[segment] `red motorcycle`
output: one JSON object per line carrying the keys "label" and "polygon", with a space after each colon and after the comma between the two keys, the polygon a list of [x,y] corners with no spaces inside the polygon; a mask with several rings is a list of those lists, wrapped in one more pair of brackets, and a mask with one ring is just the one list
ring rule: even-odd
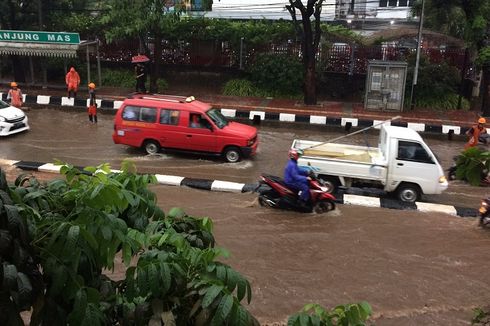
{"label": "red motorcycle", "polygon": [[[335,198],[330,192],[329,187],[320,180],[316,178],[315,174],[310,174],[310,201],[305,205],[301,205],[301,204],[297,190],[293,190],[288,187],[281,178],[271,175],[262,174],[259,181],[259,188],[267,188],[263,190],[259,190],[259,195],[258,199],[261,206],[283,209],[309,213],[313,211],[318,214],[324,213],[335,209]],[[264,184],[268,187],[263,187]]]}

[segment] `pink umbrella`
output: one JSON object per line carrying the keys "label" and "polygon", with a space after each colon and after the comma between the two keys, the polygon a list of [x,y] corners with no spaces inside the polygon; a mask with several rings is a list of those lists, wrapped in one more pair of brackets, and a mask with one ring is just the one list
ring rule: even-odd
{"label": "pink umbrella", "polygon": [[150,61],[150,59],[145,55],[136,55],[138,56],[133,56],[132,59],[131,63],[142,63]]}

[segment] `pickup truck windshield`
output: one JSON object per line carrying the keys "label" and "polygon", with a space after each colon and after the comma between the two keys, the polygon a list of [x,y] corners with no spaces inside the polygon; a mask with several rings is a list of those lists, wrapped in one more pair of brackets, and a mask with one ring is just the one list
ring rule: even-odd
{"label": "pickup truck windshield", "polygon": [[206,113],[211,120],[215,123],[217,127],[221,129],[227,125],[229,123],[225,116],[220,112],[220,110],[213,108],[209,110]]}
{"label": "pickup truck windshield", "polygon": [[8,108],[9,106],[10,105],[5,102],[1,101],[0,102],[0,109]]}

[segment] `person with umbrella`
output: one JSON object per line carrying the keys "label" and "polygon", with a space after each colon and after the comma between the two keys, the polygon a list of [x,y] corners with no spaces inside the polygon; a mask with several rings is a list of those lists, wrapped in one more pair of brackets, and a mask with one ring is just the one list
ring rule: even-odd
{"label": "person with umbrella", "polygon": [[136,92],[146,93],[146,89],[145,85],[146,81],[146,70],[144,64],[145,62],[150,61],[148,57],[144,55],[138,55],[132,58],[132,63],[136,63],[135,69],[136,87],[135,86]]}

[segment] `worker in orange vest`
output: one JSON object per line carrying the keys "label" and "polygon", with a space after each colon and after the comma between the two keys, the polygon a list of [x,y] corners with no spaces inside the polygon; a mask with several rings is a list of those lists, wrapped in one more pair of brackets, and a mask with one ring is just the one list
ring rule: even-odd
{"label": "worker in orange vest", "polygon": [[8,92],[7,97],[8,100],[10,100],[10,104],[15,107],[20,108],[22,107],[23,102],[23,98],[22,93],[16,82],[11,82],[10,84],[11,88]]}
{"label": "worker in orange vest", "polygon": [[483,137],[481,136],[487,134],[487,131],[485,126],[486,122],[486,118],[478,118],[478,123],[470,128],[466,133],[470,138],[465,146],[465,150],[469,148],[474,147],[478,144],[479,140],[479,139]]}
{"label": "worker in orange vest", "polygon": [[67,87],[68,98],[71,98],[71,92],[75,93],[74,94],[74,98],[76,98],[77,93],[80,82],[80,77],[78,73],[75,69],[74,67],[71,67],[69,71],[66,75],[65,80]]}

